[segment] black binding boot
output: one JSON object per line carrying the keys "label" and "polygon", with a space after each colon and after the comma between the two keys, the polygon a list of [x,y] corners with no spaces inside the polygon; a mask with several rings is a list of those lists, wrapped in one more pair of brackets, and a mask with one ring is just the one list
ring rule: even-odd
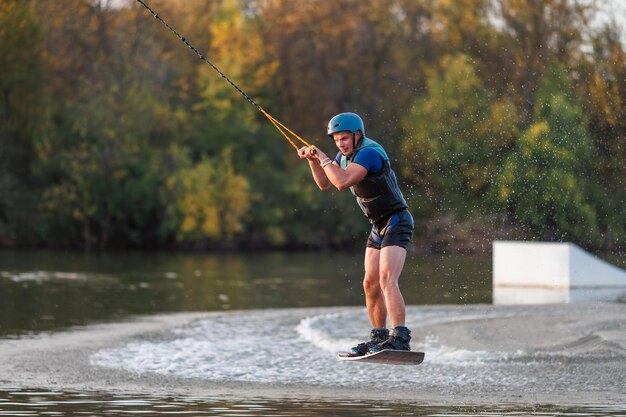
{"label": "black binding boot", "polygon": [[403,326],[396,326],[392,331],[390,337],[382,342],[373,346],[369,347],[369,352],[373,353],[388,349],[393,350],[401,350],[410,351],[410,345],[409,343],[411,339],[410,331],[407,327]]}
{"label": "black binding boot", "polygon": [[370,335],[370,341],[361,343],[351,349],[352,356],[362,356],[370,352],[370,348],[374,347],[388,339],[389,339],[389,330],[385,328],[372,328]]}

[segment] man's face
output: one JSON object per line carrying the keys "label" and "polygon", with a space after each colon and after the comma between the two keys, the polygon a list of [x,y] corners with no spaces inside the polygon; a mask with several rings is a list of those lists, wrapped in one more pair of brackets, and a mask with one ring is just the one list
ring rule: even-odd
{"label": "man's face", "polygon": [[358,142],[360,135],[360,131],[357,131],[356,135],[353,141],[353,136],[352,132],[348,131],[340,131],[332,134],[333,139],[337,147],[343,155],[347,156],[350,155],[353,151],[354,142]]}

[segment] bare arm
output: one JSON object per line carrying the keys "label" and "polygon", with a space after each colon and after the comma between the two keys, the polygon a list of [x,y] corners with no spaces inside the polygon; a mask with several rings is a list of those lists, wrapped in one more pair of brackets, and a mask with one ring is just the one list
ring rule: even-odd
{"label": "bare arm", "polygon": [[320,161],[316,152],[316,149],[304,146],[298,150],[298,156],[302,159],[307,159],[314,180],[320,189],[323,190],[330,188],[331,184],[323,169],[320,164]]}
{"label": "bare arm", "polygon": [[307,156],[307,151],[301,149],[299,152],[301,158],[307,158],[315,181],[319,188],[323,190],[327,189],[333,186],[340,191],[342,191],[361,181],[367,173],[367,169],[361,165],[354,163],[350,164],[346,169],[342,169],[337,163],[333,161],[320,150],[316,149],[314,152],[308,151],[308,155],[315,155],[315,157]]}
{"label": "bare arm", "polygon": [[340,191],[342,191],[354,185],[362,180],[367,173],[366,168],[361,165],[352,162],[346,169],[343,169],[334,162],[325,166],[323,169],[330,183]]}
{"label": "bare arm", "polygon": [[308,161],[314,180],[320,189],[323,190],[329,189],[332,185],[328,177],[325,172],[324,168],[322,168],[318,159],[312,160],[309,159]]}

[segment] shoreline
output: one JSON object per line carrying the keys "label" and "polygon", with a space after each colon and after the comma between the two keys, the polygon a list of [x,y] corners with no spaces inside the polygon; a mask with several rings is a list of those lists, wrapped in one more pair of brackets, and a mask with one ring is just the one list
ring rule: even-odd
{"label": "shoreline", "polygon": [[[188,324],[194,320],[224,313],[212,312],[197,313],[180,313],[133,317],[124,322],[95,324],[53,333],[43,333],[28,338],[0,339],[0,384],[17,389],[44,389],[58,391],[100,392],[123,395],[178,396],[197,396],[234,399],[260,398],[267,399],[330,401],[351,400],[383,400],[432,406],[477,405],[522,405],[543,404],[589,406],[608,406],[623,405],[626,400],[626,394],[605,391],[521,392],[506,391],[498,392],[476,392],[470,387],[457,387],[453,389],[443,386],[426,389],[402,388],[381,390],[371,385],[364,385],[359,387],[289,383],[285,384],[270,384],[230,381],[212,381],[208,379],[192,378],[152,373],[138,373],[91,365],[89,356],[101,349],[127,343],[134,340],[155,338],[172,329]],[[293,309],[294,314],[303,315],[328,311],[332,308]]]}

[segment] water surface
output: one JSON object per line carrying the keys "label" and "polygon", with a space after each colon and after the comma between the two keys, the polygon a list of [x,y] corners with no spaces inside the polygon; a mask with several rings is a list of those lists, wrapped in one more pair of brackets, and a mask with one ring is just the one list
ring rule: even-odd
{"label": "water surface", "polygon": [[[490,256],[410,256],[400,282],[408,307],[407,321],[414,332],[413,349],[426,351],[426,362],[418,367],[356,366],[336,361],[333,353],[360,340],[369,329],[361,290],[362,253],[250,253],[246,254],[90,253],[36,251],[0,251],[0,361],[0,411],[0,415],[155,415],[165,414],[239,416],[433,416],[498,415],[625,416],[626,397],[621,387],[626,386],[624,304],[521,306],[492,306]],[[194,311],[194,319],[180,325],[158,327],[126,337],[123,323],[134,317],[154,317]],[[223,391],[232,384],[239,389]]]}
{"label": "water surface", "polygon": [[48,410],[55,409],[50,415],[72,416],[77,415],[114,416],[149,415],[160,416],[174,415],[207,416],[233,416],[242,417],[289,416],[308,417],[331,416],[393,417],[408,416],[452,417],[477,416],[553,416],[570,417],[623,416],[626,411],[623,407],[607,407],[589,406],[561,407],[537,404],[512,407],[508,405],[481,407],[459,405],[446,407],[406,403],[355,400],[333,401],[295,401],[287,399],[278,400],[257,398],[238,400],[229,400],[195,396],[165,397],[113,395],[78,392],[64,392],[25,390],[15,390],[3,387],[0,391],[0,415],[23,416],[35,416],[44,414]]}
{"label": "water surface", "polygon": [[[364,304],[361,283],[363,271],[361,253],[258,253],[236,254],[182,254],[139,252],[129,253],[99,253],[32,251],[0,251],[0,335],[56,329],[98,321],[119,319],[132,314],[149,314],[166,312],[203,311],[330,306],[357,306]],[[401,280],[401,284],[407,304],[440,304],[491,303],[491,258],[487,256],[414,256],[409,257]]]}

